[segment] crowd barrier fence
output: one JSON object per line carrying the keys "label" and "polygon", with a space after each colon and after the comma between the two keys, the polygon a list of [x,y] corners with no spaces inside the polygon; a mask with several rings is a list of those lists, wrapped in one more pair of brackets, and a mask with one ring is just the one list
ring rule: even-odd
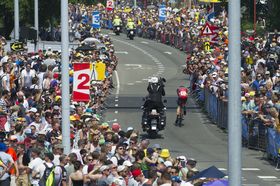
{"label": "crowd barrier fence", "polygon": [[[242,137],[243,145],[248,148],[262,151],[266,153],[268,157],[280,162],[280,134],[273,128],[266,127],[260,119],[256,118],[248,118],[242,115],[241,121],[242,125]],[[219,98],[208,89],[206,88],[201,88],[197,87],[194,91],[194,96],[198,102],[203,104],[204,109],[207,113],[210,118],[218,127],[227,131],[228,127],[228,101]],[[192,52],[193,46],[191,39],[187,37],[183,34],[170,33],[166,33],[152,29],[143,28],[138,26],[136,29],[137,35],[144,38],[155,40],[161,43],[166,44],[185,52],[188,53]],[[113,25],[107,22],[106,21],[107,29],[111,29],[110,25]]]}

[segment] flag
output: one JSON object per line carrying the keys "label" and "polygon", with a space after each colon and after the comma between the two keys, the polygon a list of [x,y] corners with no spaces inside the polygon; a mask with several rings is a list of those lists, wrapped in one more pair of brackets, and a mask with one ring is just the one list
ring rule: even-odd
{"label": "flag", "polygon": [[214,7],[213,5],[212,8],[210,10],[208,15],[207,16],[207,21],[209,21],[209,23],[211,19],[215,18],[215,14]]}

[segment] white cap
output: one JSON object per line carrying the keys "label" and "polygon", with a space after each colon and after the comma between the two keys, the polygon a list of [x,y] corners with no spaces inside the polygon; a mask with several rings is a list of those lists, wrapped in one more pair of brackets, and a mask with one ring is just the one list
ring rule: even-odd
{"label": "white cap", "polygon": [[117,167],[117,172],[121,172],[121,171],[125,170],[126,167],[123,165],[121,165]]}
{"label": "white cap", "polygon": [[170,161],[165,161],[164,164],[166,167],[172,167],[172,162]]}
{"label": "white cap", "polygon": [[109,169],[109,166],[105,165],[104,165],[99,168],[100,172],[102,172]]}
{"label": "white cap", "polygon": [[27,111],[30,112],[36,113],[37,111],[37,109],[33,107]]}
{"label": "white cap", "polygon": [[133,127],[129,127],[128,126],[127,131],[134,130],[134,128]]}
{"label": "white cap", "polygon": [[133,165],[130,161],[127,160],[123,162],[124,167],[125,166],[128,166],[129,167]]}

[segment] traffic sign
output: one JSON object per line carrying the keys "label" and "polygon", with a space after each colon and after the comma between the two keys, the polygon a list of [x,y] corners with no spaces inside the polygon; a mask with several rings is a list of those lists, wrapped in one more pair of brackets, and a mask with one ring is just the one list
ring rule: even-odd
{"label": "traffic sign", "polygon": [[210,50],[210,42],[205,42],[204,45],[204,50],[207,52],[211,51]]}
{"label": "traffic sign", "polygon": [[15,43],[11,43],[10,46],[11,50],[16,51],[20,51],[24,49],[24,46],[22,42],[13,42]]}
{"label": "traffic sign", "polygon": [[201,31],[201,35],[212,35],[213,33],[212,29],[211,31],[211,27],[207,22],[202,29]]}
{"label": "traffic sign", "polygon": [[73,93],[72,97],[74,101],[86,101],[86,102],[90,100],[90,78],[91,72],[90,67],[90,63],[74,63],[73,67],[74,69],[74,75],[73,89]]}

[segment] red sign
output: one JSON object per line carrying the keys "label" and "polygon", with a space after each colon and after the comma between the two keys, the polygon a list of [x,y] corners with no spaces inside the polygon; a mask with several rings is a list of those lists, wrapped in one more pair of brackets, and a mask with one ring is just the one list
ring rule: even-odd
{"label": "red sign", "polygon": [[107,11],[112,11],[114,8],[114,1],[112,0],[107,0],[106,7]]}
{"label": "red sign", "polygon": [[73,68],[74,66],[74,73],[73,92],[72,96],[73,101],[86,101],[86,102],[90,100],[90,80],[91,78],[90,63],[74,63]]}

